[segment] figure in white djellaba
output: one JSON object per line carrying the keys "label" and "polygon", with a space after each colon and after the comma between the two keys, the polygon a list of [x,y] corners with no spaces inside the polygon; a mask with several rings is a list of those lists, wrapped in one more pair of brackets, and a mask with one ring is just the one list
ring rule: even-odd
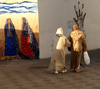
{"label": "figure in white djellaba", "polygon": [[67,72],[65,65],[65,49],[66,47],[70,47],[71,45],[71,44],[67,38],[63,35],[63,29],[62,28],[58,28],[56,32],[56,34],[53,40],[52,47],[52,51],[51,62],[49,68],[49,70],[53,71],[54,70],[55,70],[55,74],[58,74],[58,71],[61,71],[63,73]]}

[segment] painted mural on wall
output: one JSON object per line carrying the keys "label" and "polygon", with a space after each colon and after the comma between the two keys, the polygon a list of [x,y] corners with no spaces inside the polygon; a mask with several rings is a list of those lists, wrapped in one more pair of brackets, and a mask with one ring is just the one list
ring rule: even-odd
{"label": "painted mural on wall", "polygon": [[27,1],[20,0],[20,2],[15,2],[12,0],[9,1],[11,2],[4,2],[4,0],[1,1],[3,2],[0,2],[0,20],[1,18],[0,25],[0,60],[4,60],[9,59],[9,60],[16,59],[38,59],[39,57],[39,37],[38,20],[38,10],[37,1],[35,0],[35,2],[27,0]]}
{"label": "painted mural on wall", "polygon": [[0,2],[0,14],[11,13],[26,13],[31,12],[29,13],[34,13],[38,12],[37,6],[37,2],[24,1],[19,3],[17,2],[12,3],[8,3],[4,2],[6,3]]}
{"label": "painted mural on wall", "polygon": [[67,22],[67,26],[69,30],[70,28],[73,32],[73,25],[76,24],[74,20],[71,20]]}
{"label": "painted mural on wall", "polygon": [[83,31],[85,35],[84,26],[84,22],[86,14],[87,13],[83,13],[84,5],[83,3],[81,9],[80,6],[80,2],[78,2],[78,10],[74,4],[74,8],[76,15],[77,18],[73,18],[73,19],[79,27],[79,30]]}

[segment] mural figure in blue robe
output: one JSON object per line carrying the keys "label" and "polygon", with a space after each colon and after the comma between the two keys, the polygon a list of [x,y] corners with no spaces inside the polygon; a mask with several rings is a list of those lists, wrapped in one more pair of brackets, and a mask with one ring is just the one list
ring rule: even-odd
{"label": "mural figure in blue robe", "polygon": [[29,59],[27,56],[23,55],[19,48],[19,44],[17,34],[16,34],[14,26],[10,18],[9,17],[6,21],[5,28],[4,26],[5,40],[5,56],[12,56],[17,54],[23,59]]}

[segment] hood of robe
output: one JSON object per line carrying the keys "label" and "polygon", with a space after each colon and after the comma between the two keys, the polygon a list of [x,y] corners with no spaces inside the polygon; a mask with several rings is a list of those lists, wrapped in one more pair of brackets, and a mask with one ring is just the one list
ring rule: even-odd
{"label": "hood of robe", "polygon": [[56,34],[62,34],[63,36],[63,29],[62,28],[58,28],[56,32]]}

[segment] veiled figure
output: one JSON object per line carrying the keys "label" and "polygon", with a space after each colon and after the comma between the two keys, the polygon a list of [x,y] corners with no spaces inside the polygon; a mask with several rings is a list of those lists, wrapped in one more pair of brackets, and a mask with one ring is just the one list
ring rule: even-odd
{"label": "veiled figure", "polygon": [[6,22],[5,29],[4,27],[5,37],[5,56],[9,56],[16,55],[16,53],[14,41],[15,29],[13,24],[10,18],[8,18]]}
{"label": "veiled figure", "polygon": [[33,32],[32,31],[32,30],[29,25],[26,19],[26,18],[23,17],[22,20],[22,30],[21,41],[22,53],[26,56],[30,56],[35,55],[35,58],[38,59],[39,59],[39,49],[37,41]]}
{"label": "veiled figure", "polygon": [[70,47],[71,45],[71,44],[67,38],[63,35],[63,29],[62,28],[58,28],[56,34],[56,35],[53,40],[52,47],[52,51],[51,62],[49,68],[49,70],[54,70],[55,68],[55,73],[58,74],[58,71],[66,72],[65,67],[65,47]]}

